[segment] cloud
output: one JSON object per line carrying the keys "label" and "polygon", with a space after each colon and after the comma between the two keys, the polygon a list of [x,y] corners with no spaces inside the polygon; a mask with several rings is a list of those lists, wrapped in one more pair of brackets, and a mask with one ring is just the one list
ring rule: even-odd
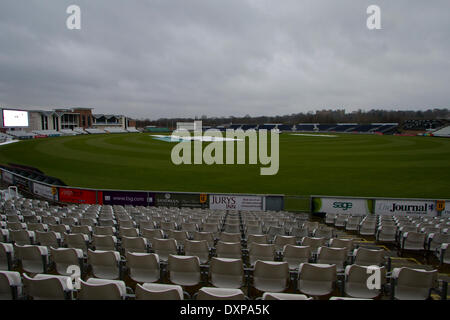
{"label": "cloud", "polygon": [[[450,22],[447,16],[450,6],[447,0],[435,0],[432,6],[424,2],[396,1],[310,0],[306,1],[232,0],[226,1],[184,0],[121,1],[117,0],[77,1],[32,0],[28,1],[2,0],[0,15],[0,104],[4,106],[29,108],[92,107],[96,113],[118,113],[139,118],[179,117],[183,116],[280,115],[326,108],[367,109],[375,108],[396,109],[419,109],[431,107],[449,107],[450,59]],[[66,30],[66,7],[72,4],[80,5],[82,14],[82,29],[78,31]],[[366,28],[366,8],[371,4],[378,4],[382,11],[382,30],[371,31]]]}

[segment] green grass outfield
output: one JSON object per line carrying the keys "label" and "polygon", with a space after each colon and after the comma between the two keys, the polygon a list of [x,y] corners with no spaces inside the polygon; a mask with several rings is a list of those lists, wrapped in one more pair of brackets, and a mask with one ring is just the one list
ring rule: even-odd
{"label": "green grass outfield", "polygon": [[79,187],[138,190],[243,193],[264,193],[296,195],[376,196],[385,197],[450,198],[450,139],[440,138],[342,134],[335,138],[322,137],[296,136],[284,133],[280,137],[280,169],[276,176],[260,176],[260,165],[173,165],[170,159],[171,148],[176,144],[153,139],[148,134],[112,134],[38,139],[0,146],[0,163],[6,164],[10,162],[36,167],[49,175],[59,178],[69,185]]}

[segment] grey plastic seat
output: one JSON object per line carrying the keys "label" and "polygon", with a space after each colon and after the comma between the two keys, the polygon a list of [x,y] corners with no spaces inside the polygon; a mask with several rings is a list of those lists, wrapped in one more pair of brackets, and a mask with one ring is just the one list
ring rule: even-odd
{"label": "grey plastic seat", "polygon": [[65,276],[69,276],[73,273],[68,271],[68,266],[79,266],[82,271],[84,266],[83,259],[83,252],[81,249],[69,248],[50,248],[50,253],[51,261],[55,262],[56,271],[61,275]]}
{"label": "grey plastic seat", "polygon": [[385,251],[382,249],[376,250],[378,249],[369,249],[361,247],[358,248],[353,251],[353,259],[354,264],[356,264],[362,266],[370,266],[372,265],[381,266],[384,264],[385,260],[384,255],[385,257]]}
{"label": "grey plastic seat", "polygon": [[194,232],[193,235],[193,239],[197,241],[206,240],[209,248],[213,248],[214,246],[214,236],[212,232]]}
{"label": "grey plastic seat", "polygon": [[13,244],[7,243],[1,243],[0,241],[0,270],[9,271],[7,270],[12,270],[13,263],[14,257],[14,248]]}
{"label": "grey plastic seat", "polygon": [[395,226],[387,226],[383,225],[379,227],[377,231],[376,236],[377,241],[384,242],[394,242],[396,241],[397,227]]}
{"label": "grey plastic seat", "polygon": [[330,239],[330,247],[335,248],[346,248],[348,254],[353,252],[354,248],[354,243],[353,239],[331,238],[333,239]]}
{"label": "grey plastic seat", "polygon": [[356,265],[348,265],[345,270],[345,285],[344,290],[346,295],[353,298],[372,299],[377,297],[381,294],[381,290],[382,286],[386,284],[386,269],[383,267],[379,267],[371,266],[379,269],[380,279],[380,287],[377,289],[375,285],[373,288],[369,288],[367,284],[368,278],[372,275],[372,271],[369,275],[368,270],[369,267]]}
{"label": "grey plastic seat", "polygon": [[115,227],[111,226],[95,226],[94,229],[94,235],[112,236],[115,236],[116,232],[116,231]]}
{"label": "grey plastic seat", "polygon": [[44,232],[48,231],[48,225],[41,223],[27,223],[27,229],[28,231],[32,231],[36,232],[37,231]]}
{"label": "grey plastic seat", "polygon": [[48,250],[46,246],[27,245],[23,246],[15,245],[14,250],[17,257],[21,262],[22,268],[25,272],[36,274],[41,273],[45,274],[47,269],[48,263]]}
{"label": "grey plastic seat", "polygon": [[23,278],[24,289],[27,295],[33,298],[33,300],[73,300],[73,285],[70,277],[57,275],[41,274],[36,274],[33,278],[29,277],[25,272]]}
{"label": "grey plastic seat", "polygon": [[241,242],[225,242],[219,241],[216,245],[216,253],[217,257],[221,258],[240,259],[242,258]]}
{"label": "grey plastic seat", "polygon": [[309,296],[322,296],[331,294],[334,290],[335,282],[337,278],[335,265],[321,264],[316,264],[304,263],[299,265],[298,282],[298,288],[300,292]]}
{"label": "grey plastic seat", "polygon": [[241,234],[239,233],[233,233],[221,232],[219,236],[219,240],[223,242],[241,242]]}
{"label": "grey plastic seat", "polygon": [[429,271],[404,267],[400,268],[394,268],[392,272],[392,277],[394,281],[394,298],[400,300],[424,300],[430,298],[430,291],[435,285],[437,278],[437,270]]}
{"label": "grey plastic seat", "polygon": [[200,261],[198,257],[193,256],[189,256],[169,255],[168,264],[168,272],[170,281],[174,284],[184,286],[194,286],[200,283],[201,279],[200,266]]}
{"label": "grey plastic seat", "polygon": [[288,288],[290,279],[289,274],[289,266],[287,262],[263,261],[256,261],[253,276],[253,287],[260,291],[265,292],[283,292]]}
{"label": "grey plastic seat", "polygon": [[311,300],[313,299],[306,296],[307,295],[300,294],[280,293],[265,292],[262,297],[262,300]]}
{"label": "grey plastic seat", "polygon": [[250,265],[253,266],[258,260],[265,261],[274,261],[276,256],[276,248],[274,244],[261,244],[253,243],[251,247],[250,246],[249,255]]}
{"label": "grey plastic seat", "polygon": [[244,270],[243,261],[240,259],[235,259],[221,258],[213,257],[210,262],[209,275],[210,283],[216,287],[223,288],[241,288],[244,284]]}
{"label": "grey plastic seat", "polygon": [[185,231],[172,230],[168,230],[168,238],[175,239],[176,241],[178,246],[183,247],[184,247],[185,241],[188,240],[188,233]]}
{"label": "grey plastic seat", "polygon": [[80,233],[85,235],[89,237],[87,238],[90,240],[92,236],[92,227],[87,225],[80,225],[78,226],[72,226],[71,229],[71,234],[78,234]]}
{"label": "grey plastic seat", "polygon": [[165,261],[167,261],[169,257],[170,254],[176,255],[178,252],[177,241],[174,239],[160,239],[154,238],[152,242],[152,246],[155,253],[159,256],[160,260]]}
{"label": "grey plastic seat", "polygon": [[70,234],[64,234],[63,237],[65,245],[69,248],[80,249],[82,250],[84,254],[87,254],[87,250],[89,245],[89,239],[88,235],[80,233],[74,233]]}
{"label": "grey plastic seat", "polygon": [[182,287],[178,285],[163,284],[151,283],[144,283],[143,285],[137,284],[135,292],[136,300],[184,300],[184,295]]}
{"label": "grey plastic seat", "polygon": [[89,249],[88,252],[88,262],[91,266],[94,277],[101,279],[115,280],[120,278],[120,263],[121,259],[120,257],[120,253],[116,251],[105,251],[99,250],[93,251]]}
{"label": "grey plastic seat", "polygon": [[99,279],[91,278],[86,281],[80,280],[80,289],[78,295],[78,300],[124,300],[127,294],[125,282],[118,280]]}
{"label": "grey plastic seat", "polygon": [[406,232],[402,234],[401,245],[401,249],[404,250],[411,250],[418,251],[425,250],[425,244],[426,234],[417,232]]}
{"label": "grey plastic seat", "polygon": [[209,251],[208,244],[206,240],[197,241],[193,240],[186,240],[184,250],[186,255],[191,256],[197,256],[200,260],[201,264],[205,264],[208,263],[209,259]]}
{"label": "grey plastic seat", "polygon": [[35,233],[36,237],[36,241],[38,245],[49,247],[53,247],[55,248],[60,247],[61,243],[61,234],[56,232],[51,231],[47,232],[42,232],[36,231]]}
{"label": "grey plastic seat", "polygon": [[121,227],[119,230],[119,236],[122,237],[139,237],[139,230],[136,228],[131,228]]}
{"label": "grey plastic seat", "polygon": [[347,257],[347,249],[345,248],[320,247],[318,250],[318,254],[317,261],[318,264],[335,264],[336,266],[337,272],[340,272],[344,270],[344,264],[346,263]]}
{"label": "grey plastic seat", "polygon": [[133,253],[137,252],[144,253],[148,252],[148,243],[146,238],[142,237],[129,237],[123,236],[122,238],[122,242],[121,246],[125,253],[128,252],[133,252]]}
{"label": "grey plastic seat", "polygon": [[199,289],[196,300],[245,300],[245,296],[242,290],[238,289],[222,288],[208,287],[204,287]]}
{"label": "grey plastic seat", "polygon": [[289,264],[289,269],[294,270],[298,269],[299,265],[302,263],[308,262],[311,258],[311,251],[309,246],[303,246],[285,245],[282,252],[283,260]]}
{"label": "grey plastic seat", "polygon": [[441,264],[450,264],[450,250],[448,250],[449,243],[442,243],[440,248],[438,248],[438,254],[439,260]]}
{"label": "grey plastic seat", "polygon": [[139,283],[150,283],[158,281],[160,278],[160,267],[159,258],[157,254],[149,253],[133,253],[129,252],[126,254],[127,262],[127,266],[129,271],[129,275],[131,279]]}
{"label": "grey plastic seat", "polygon": [[115,236],[107,235],[93,235],[92,239],[92,243],[96,250],[111,251],[115,251],[117,247],[117,239]]}
{"label": "grey plastic seat", "polygon": [[326,244],[326,239],[324,238],[304,237],[301,242],[301,245],[304,246],[309,246],[312,253],[312,254],[316,254],[319,248],[319,247],[327,245]]}
{"label": "grey plastic seat", "polygon": [[283,236],[277,235],[274,240],[273,242],[277,251],[279,251],[283,250],[284,246],[287,245],[291,245],[295,246],[297,244],[296,237],[292,236]]}
{"label": "grey plastic seat", "polygon": [[10,229],[9,234],[10,241],[18,245],[30,245],[34,244],[35,240],[35,232],[26,230],[11,230]]}
{"label": "grey plastic seat", "polygon": [[11,271],[0,271],[0,300],[16,300],[22,296],[22,282],[21,277],[19,272]]}

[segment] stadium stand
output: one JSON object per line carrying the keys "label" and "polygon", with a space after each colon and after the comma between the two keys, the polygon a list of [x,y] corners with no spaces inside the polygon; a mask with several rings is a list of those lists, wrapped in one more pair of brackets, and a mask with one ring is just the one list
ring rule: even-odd
{"label": "stadium stand", "polygon": [[129,127],[125,130],[127,130],[127,132],[132,133],[137,133],[141,132],[134,127]]}
{"label": "stadium stand", "polygon": [[358,125],[356,124],[337,124],[337,126],[329,130],[330,131],[341,132],[354,131],[354,128]]}
{"label": "stadium stand", "polygon": [[[448,264],[448,243],[435,244],[437,257],[442,260],[436,266],[394,264],[395,258],[384,246],[376,246],[378,239],[373,242],[362,240],[357,230],[343,234],[346,224],[341,229],[332,226],[336,219],[327,219],[328,227],[317,221],[310,221],[307,214],[269,211],[262,212],[244,211],[238,212],[204,209],[82,204],[54,205],[46,201],[19,197],[0,201],[0,217],[2,236],[0,243],[0,296],[6,299],[104,299],[108,300],[119,299],[178,299],[286,299],[290,300],[333,299],[430,299],[433,294],[446,292],[446,282],[439,279],[438,267]],[[423,236],[409,232],[403,232],[393,245],[415,249],[426,246],[426,231],[439,231],[427,225],[449,225],[450,217],[370,216],[362,216],[362,220],[374,224],[377,229],[392,225],[400,228],[411,223],[423,232]],[[379,266],[381,273],[381,287],[374,290],[367,289],[367,266]],[[80,288],[68,280],[68,266],[80,269]],[[293,226],[305,229],[308,235],[299,240],[292,235]],[[332,229],[331,238],[313,238],[309,236]],[[246,234],[251,226],[264,226],[260,235]],[[238,233],[224,233],[227,226],[238,224]],[[206,225],[214,225],[217,235],[204,229]],[[46,225],[49,231],[37,231],[38,224],[42,228]],[[447,232],[446,228],[438,230]]]}
{"label": "stadium stand", "polygon": [[305,131],[312,132],[316,131],[316,125],[314,124],[299,124],[295,126],[295,131]]}
{"label": "stadium stand", "polygon": [[403,122],[402,127],[405,130],[424,130],[437,129],[445,125],[445,121],[443,120],[428,120],[422,119],[420,120],[407,120]]}
{"label": "stadium stand", "polygon": [[18,131],[14,130],[16,131],[8,131],[8,134],[15,137],[19,139],[33,139],[36,135],[37,134],[23,131]]}
{"label": "stadium stand", "polygon": [[262,124],[264,125],[259,125],[258,128],[258,130],[265,129],[265,130],[269,130],[276,129],[277,127],[277,125],[275,124]]}
{"label": "stadium stand", "polygon": [[450,137],[450,126],[448,126],[433,132],[433,136],[440,137]]}
{"label": "stadium stand", "polygon": [[318,131],[328,131],[336,127],[336,124],[320,124],[316,125]]}
{"label": "stadium stand", "polygon": [[56,137],[61,136],[61,133],[55,130],[36,130],[32,132],[38,135],[50,137]]}
{"label": "stadium stand", "polygon": [[289,125],[278,125],[277,128],[279,130],[282,132],[287,131],[293,131],[293,126]]}
{"label": "stadium stand", "polygon": [[64,136],[73,136],[81,134],[81,133],[78,132],[73,130],[67,129],[61,129],[59,132]]}
{"label": "stadium stand", "polygon": [[115,127],[105,127],[104,130],[105,131],[108,133],[128,133],[128,131],[124,129]]}
{"label": "stadium stand", "polygon": [[107,132],[101,129],[88,128],[84,130],[89,134],[103,134]]}
{"label": "stadium stand", "polygon": [[72,130],[75,132],[79,134],[89,134],[82,128],[80,127],[76,127]]}

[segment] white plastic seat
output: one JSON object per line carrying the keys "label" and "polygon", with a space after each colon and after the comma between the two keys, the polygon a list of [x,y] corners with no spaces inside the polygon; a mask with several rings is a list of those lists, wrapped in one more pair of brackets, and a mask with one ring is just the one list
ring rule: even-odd
{"label": "white plastic seat", "polygon": [[334,248],[322,246],[318,250],[317,264],[335,264],[336,266],[337,272],[343,271],[344,269],[344,265],[347,259],[347,249],[345,248]]}
{"label": "white plastic seat", "polygon": [[9,234],[10,241],[18,245],[30,245],[34,244],[35,240],[35,232],[26,230],[11,230],[10,229]]}
{"label": "white plastic seat", "polygon": [[115,227],[111,226],[95,226],[93,231],[94,235],[103,236],[113,236],[116,234],[116,230]]}
{"label": "white plastic seat", "polygon": [[17,257],[21,262],[22,268],[25,272],[37,274],[40,273],[45,273],[48,265],[48,251],[47,247],[43,246],[29,245],[21,246],[16,244],[14,250]]}
{"label": "white plastic seat", "polygon": [[387,226],[383,225],[379,227],[377,231],[376,236],[377,241],[384,242],[394,242],[396,241],[397,227],[395,226]]}
{"label": "white plastic seat", "polygon": [[139,283],[149,283],[158,281],[160,278],[160,269],[159,258],[157,254],[149,253],[133,253],[129,252],[126,254],[127,262],[127,266],[129,271],[129,275],[131,279]]}
{"label": "white plastic seat", "polygon": [[322,296],[327,295],[332,293],[334,289],[336,278],[336,265],[303,263],[299,265],[298,282],[298,288],[301,293],[311,296]]}
{"label": "white plastic seat", "polygon": [[309,246],[312,253],[315,254],[316,254],[319,248],[319,247],[327,245],[326,244],[326,239],[324,238],[304,237],[301,242],[302,246]]}
{"label": "white plastic seat", "polygon": [[296,237],[292,236],[284,236],[276,235],[274,240],[273,242],[277,251],[281,251],[284,247],[286,245],[291,245],[295,246],[297,244]]}
{"label": "white plastic seat", "polygon": [[68,271],[68,266],[79,266],[81,271],[83,268],[83,252],[81,249],[69,248],[50,248],[50,255],[51,259],[55,264],[57,273],[64,276],[69,276],[73,273]]}
{"label": "white plastic seat", "polygon": [[311,251],[309,246],[303,246],[285,245],[282,252],[283,260],[289,264],[289,269],[293,270],[298,269],[299,265],[302,263],[309,262],[309,261],[311,257]]}
{"label": "white plastic seat", "polygon": [[253,276],[253,287],[260,291],[265,292],[283,292],[288,288],[290,279],[289,274],[289,266],[287,262],[261,261],[256,261]]}
{"label": "white plastic seat", "polygon": [[368,273],[368,266],[360,266],[355,264],[353,265],[348,265],[345,270],[345,285],[344,290],[346,295],[353,298],[372,299],[378,297],[381,293],[381,288],[386,282],[386,270],[384,267],[372,266],[372,268],[378,268],[380,272],[380,287],[378,288],[374,287],[369,289],[367,282],[372,273]]}
{"label": "white plastic seat", "polygon": [[24,289],[27,295],[33,298],[33,300],[72,300],[73,285],[70,277],[57,275],[41,274],[37,274],[32,278],[24,273],[23,278]]}
{"label": "white plastic seat", "polygon": [[200,265],[200,261],[198,257],[193,256],[189,256],[169,255],[168,262],[168,272],[170,280],[174,284],[185,286],[193,286],[199,284],[201,280]]}
{"label": "white plastic seat", "polygon": [[216,251],[217,257],[221,258],[240,259],[242,258],[241,243],[239,242],[227,242],[219,241],[216,245]]}
{"label": "white plastic seat", "polygon": [[235,242],[233,243],[241,242],[241,234],[239,233],[232,233],[222,232],[219,236],[219,240],[223,242],[230,242],[228,243]]}
{"label": "white plastic seat", "polygon": [[69,248],[80,249],[82,250],[84,254],[87,254],[87,250],[89,245],[89,239],[88,235],[80,233],[74,233],[70,234],[64,234],[63,237],[65,245]]}
{"label": "white plastic seat", "polygon": [[401,249],[404,250],[411,250],[418,251],[425,250],[425,244],[426,234],[415,232],[406,232],[402,234],[401,245]]}
{"label": "white plastic seat", "polygon": [[0,241],[0,270],[9,271],[7,270],[12,270],[12,265],[14,258],[14,249],[13,244],[7,243],[1,243]]}
{"label": "white plastic seat", "polygon": [[434,286],[434,284],[437,278],[437,270],[429,271],[422,270],[418,269],[413,269],[405,267],[400,268],[394,268],[392,272],[392,277],[394,280],[394,298],[400,300],[424,300],[430,298],[430,291]]}
{"label": "white plastic seat", "polygon": [[115,236],[107,235],[93,235],[92,239],[92,243],[96,250],[111,251],[115,251],[117,247],[117,239]]}
{"label": "white plastic seat", "polygon": [[235,259],[221,258],[213,257],[210,262],[209,275],[210,283],[216,287],[225,288],[241,288],[244,284],[244,272],[243,261],[240,259]]}
{"label": "white plastic seat", "polygon": [[209,251],[208,244],[206,240],[197,241],[193,240],[186,240],[184,250],[186,255],[191,256],[197,256],[200,260],[201,264],[205,264],[208,263],[209,259]]}
{"label": "white plastic seat", "polygon": [[333,239],[330,239],[330,247],[335,248],[345,248],[347,249],[347,253],[352,253],[354,249],[353,239],[331,238]]}
{"label": "white plastic seat", "polygon": [[101,279],[115,280],[120,278],[120,253],[116,251],[103,251],[99,250],[93,251],[89,249],[88,252],[88,262],[91,266],[94,277]]}
{"label": "white plastic seat", "polygon": [[370,266],[372,265],[381,266],[384,264],[385,260],[384,256],[386,252],[382,249],[369,249],[361,247],[358,248],[353,251],[353,263],[362,266]]}
{"label": "white plastic seat", "polygon": [[19,272],[11,271],[0,271],[0,300],[15,300],[22,296],[22,284],[21,277]]}
{"label": "white plastic seat", "polygon": [[253,266],[258,260],[265,261],[273,261],[275,260],[276,252],[276,248],[274,244],[261,244],[253,243],[251,247],[250,246],[249,255],[250,265]]}
{"label": "white plastic seat", "polygon": [[78,293],[78,300],[124,300],[126,297],[126,286],[124,282],[119,280],[99,279],[91,278],[86,281],[80,280],[80,289]]}
{"label": "white plastic seat", "polygon": [[312,298],[305,296],[307,295],[299,294],[279,293],[265,292],[262,297],[262,300],[312,300]]}
{"label": "white plastic seat", "polygon": [[214,246],[214,234],[211,232],[194,232],[193,235],[193,240],[197,241],[206,240],[209,248],[213,248]]}
{"label": "white plastic seat", "polygon": [[176,255],[178,252],[177,241],[174,239],[161,239],[153,238],[152,245],[154,252],[159,255],[160,260],[165,261],[167,261],[170,254]]}
{"label": "white plastic seat", "polygon": [[143,237],[131,237],[123,236],[122,239],[122,243],[121,245],[125,253],[128,252],[137,252],[144,253],[148,252],[148,246],[147,239]]}
{"label": "white plastic seat", "polygon": [[56,232],[51,231],[47,232],[42,232],[36,231],[35,233],[36,237],[36,241],[38,245],[49,247],[53,247],[55,248],[60,247],[61,241],[61,234]]}
{"label": "white plastic seat", "polygon": [[244,300],[245,296],[242,290],[238,289],[222,288],[208,287],[204,287],[199,289],[196,300]]}
{"label": "white plastic seat", "polygon": [[163,284],[151,283],[144,283],[143,285],[137,284],[135,292],[136,300],[184,300],[184,296],[182,287],[178,285]]}

